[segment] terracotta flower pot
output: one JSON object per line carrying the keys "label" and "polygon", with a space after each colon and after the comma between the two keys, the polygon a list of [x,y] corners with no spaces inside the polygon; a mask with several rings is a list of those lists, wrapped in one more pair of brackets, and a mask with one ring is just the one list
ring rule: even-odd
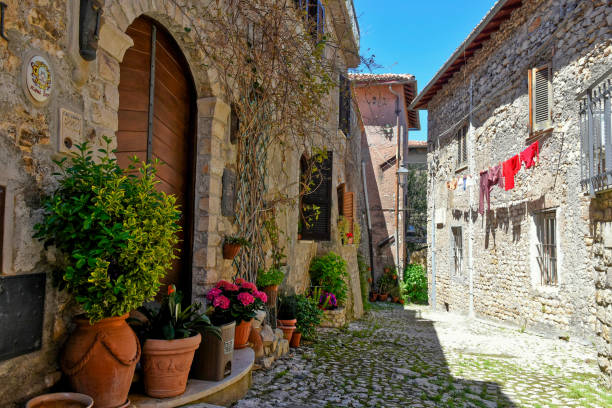
{"label": "terracotta flower pot", "polygon": [[76,393],[69,393],[55,393],[40,395],[28,401],[25,408],[55,408],[59,407],[82,408],[92,408],[94,404],[93,398],[87,395]]}
{"label": "terracotta flower pot", "polygon": [[284,326],[280,325],[276,327],[280,328],[283,331],[284,337],[286,340],[291,341],[293,334],[296,329],[296,327],[294,326]]}
{"label": "terracotta flower pot", "polygon": [[178,396],[185,392],[189,372],[193,361],[195,350],[199,347],[201,340],[201,336],[198,332],[198,335],[183,339],[168,340],[146,339],[143,349],[143,366],[145,393],[151,397],[160,398],[164,398]]}
{"label": "terracotta flower pot", "polygon": [[231,374],[234,346],[235,322],[230,322],[219,327],[221,331],[221,339],[217,338],[213,333],[205,333],[204,338],[195,354],[191,375],[195,378],[200,380],[219,381]]}
{"label": "terracotta flower pot", "polygon": [[298,240],[302,240],[302,234],[298,234]]}
{"label": "terracotta flower pot", "polygon": [[237,244],[225,243],[223,246],[223,258],[229,260],[234,259],[235,257],[238,253],[241,247],[241,245]]}
{"label": "terracotta flower pot", "polygon": [[60,364],[64,373],[68,376],[72,389],[77,392],[91,396],[95,400],[96,408],[114,408],[124,406],[127,402],[128,394],[132,381],[136,364],[140,358],[141,351],[139,342],[134,332],[125,321],[129,314],[121,316],[108,318],[91,325],[88,319],[81,317],[75,317],[76,329],[67,341],[60,359]]}
{"label": "terracotta flower pot", "polygon": [[297,321],[297,319],[289,319],[285,320],[281,319],[277,319],[277,326],[290,326],[294,327],[296,325]]}
{"label": "terracotta flower pot", "polygon": [[372,302],[377,301],[379,295],[376,293],[372,293],[371,296],[371,300]]}
{"label": "terracotta flower pot", "polygon": [[240,349],[244,348],[248,346],[248,340],[250,335],[251,329],[251,320],[247,321],[241,321],[241,323],[236,325],[235,330],[234,345],[234,349]]}
{"label": "terracotta flower pot", "polygon": [[399,297],[393,296],[393,301],[394,303],[398,303],[399,301]]}
{"label": "terracotta flower pot", "polygon": [[260,358],[264,356],[264,351],[263,342],[262,338],[260,334],[262,329],[262,327],[252,328],[250,333],[248,341],[253,349],[255,354],[255,359]]}
{"label": "terracotta flower pot", "polygon": [[298,348],[300,345],[301,338],[302,334],[300,332],[294,331],[292,337],[291,336],[290,346],[294,348]]}
{"label": "terracotta flower pot", "polygon": [[380,301],[385,301],[387,300],[388,294],[379,294],[378,296]]}
{"label": "terracotta flower pot", "polygon": [[373,280],[371,277],[367,279],[367,282],[371,284],[373,281]]}
{"label": "terracotta flower pot", "polygon": [[271,285],[263,287],[263,291],[267,294],[267,300],[266,305],[270,306],[271,307],[275,307],[277,302],[278,292],[278,285]]}
{"label": "terracotta flower pot", "polygon": [[404,299],[400,299],[399,302],[401,305],[404,305],[405,303]]}

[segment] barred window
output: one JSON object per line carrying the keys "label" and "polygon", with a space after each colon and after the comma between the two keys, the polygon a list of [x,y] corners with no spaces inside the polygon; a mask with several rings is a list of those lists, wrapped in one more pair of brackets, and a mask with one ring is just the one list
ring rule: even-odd
{"label": "barred window", "polygon": [[541,280],[541,285],[557,285],[558,281],[557,268],[556,215],[556,210],[545,210],[534,215],[537,235],[537,262],[539,267]]}
{"label": "barred window", "polygon": [[453,262],[453,273],[456,275],[461,275],[463,271],[462,269],[463,263],[463,256],[462,233],[462,227],[452,227],[451,230],[452,233],[451,246]]}

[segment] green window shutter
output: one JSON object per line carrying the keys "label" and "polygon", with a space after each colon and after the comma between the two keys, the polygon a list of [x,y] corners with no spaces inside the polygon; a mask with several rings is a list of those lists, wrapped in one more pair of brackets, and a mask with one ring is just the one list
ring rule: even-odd
{"label": "green window shutter", "polygon": [[551,128],[552,124],[552,73],[549,66],[544,66],[532,70],[532,122],[532,131],[539,131]]}

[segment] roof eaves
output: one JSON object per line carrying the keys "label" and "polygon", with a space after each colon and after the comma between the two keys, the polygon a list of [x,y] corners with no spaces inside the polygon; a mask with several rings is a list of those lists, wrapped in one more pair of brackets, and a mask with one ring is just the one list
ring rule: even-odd
{"label": "roof eaves", "polygon": [[[441,88],[446,82],[439,84],[438,83],[451,66],[455,64],[465,51],[495,18],[500,11],[509,4],[513,5],[512,10],[522,5],[522,0],[498,0],[480,22],[449,58],[425,87],[417,96],[410,105],[410,109],[426,109],[426,105],[433,96],[426,101],[422,100],[437,84]],[[450,77],[445,80],[450,80]]]}

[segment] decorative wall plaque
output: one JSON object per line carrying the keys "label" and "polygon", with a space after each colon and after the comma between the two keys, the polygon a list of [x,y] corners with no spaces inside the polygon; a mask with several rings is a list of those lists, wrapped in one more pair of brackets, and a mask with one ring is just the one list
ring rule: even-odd
{"label": "decorative wall plaque", "polygon": [[83,136],[83,119],[82,115],[60,107],[59,136],[59,152],[70,152],[75,150],[75,144],[82,143]]}
{"label": "decorative wall plaque", "polygon": [[50,65],[46,59],[39,55],[35,55],[28,61],[26,69],[26,85],[30,95],[36,102],[46,102],[50,97],[53,85],[53,78]]}

